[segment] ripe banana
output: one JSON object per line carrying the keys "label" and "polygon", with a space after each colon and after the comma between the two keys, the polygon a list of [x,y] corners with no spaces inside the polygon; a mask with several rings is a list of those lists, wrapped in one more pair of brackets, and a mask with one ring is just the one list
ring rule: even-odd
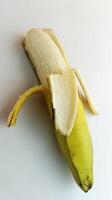
{"label": "ripe banana", "polygon": [[27,34],[24,40],[23,45],[34,67],[41,84],[40,86],[35,86],[24,93],[18,100],[9,116],[8,121],[8,126],[15,125],[16,123],[17,116],[22,106],[29,97],[34,94],[39,94],[44,95],[48,109],[55,127],[55,134],[60,148],[64,156],[68,162],[72,172],[73,176],[80,187],[86,192],[92,187],[93,183],[93,153],[91,140],[89,131],[82,103],[78,94],[77,78],[81,85],[83,90],[86,97],[87,102],[90,109],[93,114],[97,114],[97,113],[89,96],[87,89],[83,80],[78,70],[76,69],[71,69],[67,58],[63,48],[52,29],[31,29]]}

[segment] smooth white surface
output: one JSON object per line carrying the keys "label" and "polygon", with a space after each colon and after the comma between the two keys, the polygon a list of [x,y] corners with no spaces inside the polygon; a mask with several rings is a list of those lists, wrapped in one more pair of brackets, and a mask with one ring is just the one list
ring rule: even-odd
{"label": "smooth white surface", "polygon": [[[0,200],[8,200],[62,200],[83,200],[112,199],[112,184],[111,182],[112,174],[112,88],[111,90],[112,82],[112,0],[57,0],[21,0],[17,1],[13,0],[0,0]],[[21,45],[21,41],[28,29],[33,27],[50,27],[54,29],[59,37],[68,55],[71,65],[79,67],[86,81],[92,96],[100,113],[98,117],[88,115],[88,119],[94,146],[94,175],[95,177],[94,186],[91,191],[86,194],[81,191],[74,181],[67,164],[64,160],[59,151],[56,143],[48,112],[42,98],[35,96],[31,98],[24,107],[19,116],[17,127],[7,128],[6,123],[7,116],[18,96],[26,90],[37,83],[35,75]]]}

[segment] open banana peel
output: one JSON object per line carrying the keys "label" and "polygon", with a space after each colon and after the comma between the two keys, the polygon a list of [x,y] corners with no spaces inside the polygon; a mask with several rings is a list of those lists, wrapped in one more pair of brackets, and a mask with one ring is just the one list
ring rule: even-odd
{"label": "open banana peel", "polygon": [[41,84],[33,87],[24,93],[18,100],[11,112],[8,118],[8,126],[15,125],[18,114],[21,108],[25,102],[31,95],[35,94],[39,94],[44,96],[51,118],[55,128],[55,133],[59,146],[71,169],[73,176],[77,183],[83,191],[87,192],[92,187],[93,183],[93,155],[92,144],[90,134],[87,123],[84,109],[81,101],[79,96],[77,83],[78,79],[84,92],[87,103],[90,110],[93,114],[97,114],[97,112],[88,93],[87,88],[81,76],[79,71],[76,69],[71,69],[67,58],[63,48],[52,29],[31,29],[27,34],[23,42],[23,46],[29,57],[34,67]]}

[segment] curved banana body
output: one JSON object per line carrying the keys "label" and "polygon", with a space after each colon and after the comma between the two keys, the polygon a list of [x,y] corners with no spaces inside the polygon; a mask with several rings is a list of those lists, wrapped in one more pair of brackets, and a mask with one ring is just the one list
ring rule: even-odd
{"label": "curved banana body", "polygon": [[72,171],[72,173],[78,185],[86,192],[92,187],[93,183],[93,153],[91,140],[89,130],[87,124],[85,115],[83,107],[81,102],[79,98],[78,106],[78,110],[77,117],[70,135],[67,137],[65,137],[58,132],[56,132],[56,136],[61,150],[64,156],[68,162]]}
{"label": "curved banana body", "polygon": [[[44,95],[51,116],[54,122],[55,128],[55,132],[58,143],[61,150],[64,156],[68,162],[72,172],[73,176],[80,187],[86,192],[92,187],[93,181],[93,156],[92,145],[89,131],[82,103],[78,95],[78,90],[76,76],[68,64],[68,60],[66,56],[63,48],[54,33],[51,29],[46,29],[42,30],[38,29],[33,29],[28,32],[26,37],[24,41],[24,47],[28,54],[33,64],[41,83],[41,86],[36,86],[28,91],[18,100],[11,113],[8,120],[8,125],[14,125],[16,122],[17,115],[21,107],[25,101],[28,97],[35,93]],[[88,104],[92,112],[96,114],[95,110],[92,103],[91,104],[89,94],[87,100],[89,99]]]}

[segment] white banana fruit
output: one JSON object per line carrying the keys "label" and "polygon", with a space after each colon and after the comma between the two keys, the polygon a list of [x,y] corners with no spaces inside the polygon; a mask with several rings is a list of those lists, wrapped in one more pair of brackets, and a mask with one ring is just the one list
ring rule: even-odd
{"label": "white banana fruit", "polygon": [[78,94],[78,90],[76,76],[79,80],[86,96],[87,101],[91,111],[95,114],[97,113],[93,105],[86,88],[84,82],[78,72],[74,68],[74,71],[70,68],[69,63],[63,48],[52,29],[31,29],[27,34],[24,40],[24,47],[35,68],[36,72],[41,84],[40,86],[35,86],[24,93],[17,102],[9,116],[8,121],[8,126],[15,125],[17,116],[23,104],[27,99],[30,96],[34,94],[42,94],[45,98],[51,117],[55,127],[55,134],[60,148],[64,156],[68,162],[70,167],[72,171],[73,176],[80,187],[86,192],[92,187],[93,183],[93,155],[92,144],[83,106]]}

